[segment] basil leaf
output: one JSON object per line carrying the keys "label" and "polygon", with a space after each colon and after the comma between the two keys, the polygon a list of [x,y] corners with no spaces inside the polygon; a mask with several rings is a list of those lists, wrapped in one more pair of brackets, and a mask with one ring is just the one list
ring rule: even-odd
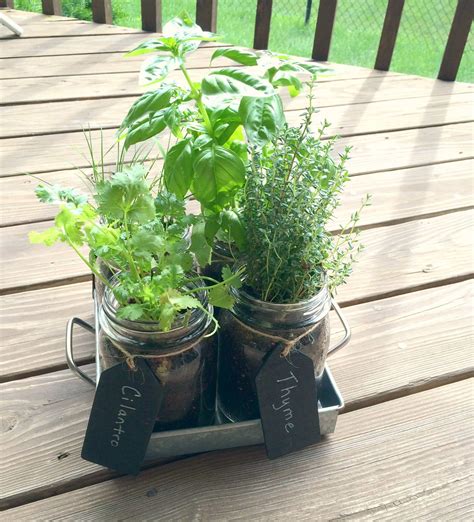
{"label": "basil leaf", "polygon": [[139,81],[141,85],[160,82],[173,70],[179,67],[180,63],[179,59],[173,56],[165,55],[159,55],[148,58],[144,61],[141,67]]}
{"label": "basil leaf", "polygon": [[205,149],[197,155],[194,161],[194,168],[195,176],[193,182],[193,192],[196,198],[202,203],[207,206],[222,204],[233,195],[236,189],[243,185],[245,178],[245,166],[241,159],[233,152],[219,145],[214,145]]}
{"label": "basil leaf", "polygon": [[141,44],[125,55],[127,57],[136,56],[149,53],[162,52],[172,52],[172,43],[169,38],[159,38],[157,39],[153,39],[147,40],[141,43]]}
{"label": "basil leaf", "polygon": [[278,87],[283,86],[288,87],[291,96],[293,97],[299,94],[303,87],[303,85],[300,79],[289,71],[279,69],[274,76],[271,82],[274,87]]}
{"label": "basil leaf", "polygon": [[192,181],[193,175],[192,146],[191,139],[188,138],[180,141],[175,145],[169,149],[165,159],[164,168],[164,179],[166,188],[180,198],[184,198],[190,187]]}
{"label": "basil leaf", "polygon": [[243,48],[239,48],[234,47],[230,48],[219,49],[214,52],[211,58],[211,64],[214,59],[216,59],[220,57],[224,57],[229,59],[240,64],[248,66],[253,66],[257,65],[258,58],[257,54],[250,50]]}
{"label": "basil leaf", "polygon": [[274,89],[270,83],[264,79],[254,76],[239,68],[224,68],[210,74],[203,79],[201,86],[203,94],[209,96],[225,94],[238,95],[261,96],[267,96],[274,93]]}
{"label": "basil leaf", "polygon": [[203,267],[210,263],[212,250],[209,244],[206,239],[205,232],[205,226],[203,222],[193,225],[190,249],[195,255],[199,265]]}
{"label": "basil leaf", "polygon": [[233,210],[225,210],[222,214],[222,227],[230,236],[235,242],[239,250],[244,250],[246,245],[246,235],[244,227],[239,215]]}
{"label": "basil leaf", "polygon": [[126,136],[124,146],[127,150],[131,145],[148,140],[149,139],[162,132],[166,128],[166,124],[164,116],[164,109],[156,113],[136,122],[130,126],[126,132]]}
{"label": "basil leaf", "polygon": [[151,112],[156,112],[165,107],[168,106],[170,99],[174,91],[174,87],[169,85],[164,85],[157,90],[148,92],[145,93],[136,100],[131,107],[123,121],[121,128],[122,129],[127,127],[147,114]]}
{"label": "basil leaf", "polygon": [[262,147],[274,137],[278,131],[285,123],[285,117],[281,100],[278,95],[275,95],[262,98],[248,97],[242,98],[239,108],[239,113],[242,119],[243,125],[250,143],[259,147]]}

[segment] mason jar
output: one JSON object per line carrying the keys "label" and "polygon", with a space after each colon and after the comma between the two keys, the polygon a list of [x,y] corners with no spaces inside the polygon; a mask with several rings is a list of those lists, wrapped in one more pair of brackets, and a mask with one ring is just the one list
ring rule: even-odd
{"label": "mason jar", "polygon": [[[211,329],[211,318],[203,310],[194,309],[185,323],[182,317],[170,331],[162,332],[157,322],[133,321],[117,318],[118,304],[110,288],[106,288],[99,312],[99,345],[100,369],[104,370],[131,357],[139,355],[145,358],[156,377],[162,385],[163,397],[155,425],[155,431],[161,431],[195,427],[213,424],[215,415],[216,382],[217,372],[217,335],[209,336]],[[208,304],[206,293],[201,291],[199,298],[204,307],[212,314],[212,306]]]}
{"label": "mason jar", "polygon": [[320,382],[330,341],[330,328],[329,313],[331,306],[331,297],[328,289],[325,285],[314,297],[300,302],[288,304],[280,304],[262,301],[254,297],[244,288],[232,289],[235,299],[235,303],[232,311],[224,310],[220,317],[219,346],[218,393],[218,407],[220,412],[230,420],[235,422],[258,418],[259,412],[256,390],[255,379],[267,354],[275,349],[284,350],[286,341],[300,338],[290,349],[300,351],[311,358],[314,364],[316,382]]}

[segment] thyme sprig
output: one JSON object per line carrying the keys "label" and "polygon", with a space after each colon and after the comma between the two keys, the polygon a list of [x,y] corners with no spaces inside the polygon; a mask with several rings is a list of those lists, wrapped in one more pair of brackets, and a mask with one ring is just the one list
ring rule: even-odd
{"label": "thyme sprig", "polygon": [[348,223],[339,234],[333,235],[329,230],[329,225],[340,202],[342,192],[350,177],[345,165],[349,157],[350,148],[346,148],[335,161],[333,151],[336,139],[322,140],[329,123],[325,121],[314,135],[311,131],[312,119],[315,112],[314,103],[314,83],[310,83],[309,108],[303,116],[302,124],[298,128],[285,127],[264,151],[253,150],[250,163],[251,175],[247,179],[242,204],[242,217],[249,247],[246,253],[247,270],[246,284],[257,297],[265,301],[284,303],[296,302],[312,297],[327,283],[332,292],[346,281],[352,270],[352,266],[362,247],[356,226],[363,208],[369,204],[369,197],[364,198],[360,209],[353,213]]}

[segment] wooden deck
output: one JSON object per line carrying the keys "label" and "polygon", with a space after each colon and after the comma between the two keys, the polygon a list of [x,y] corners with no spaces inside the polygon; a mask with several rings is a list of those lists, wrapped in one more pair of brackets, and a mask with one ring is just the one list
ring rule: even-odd
{"label": "wooden deck", "polygon": [[[93,391],[66,369],[64,353],[65,324],[70,315],[91,316],[90,275],[73,253],[61,246],[49,249],[28,244],[27,232],[48,227],[55,211],[34,201],[32,173],[56,183],[74,183],[71,166],[84,166],[82,127],[90,123],[93,129],[103,128],[109,142],[134,97],[138,96],[137,73],[141,59],[126,59],[121,55],[148,35],[139,31],[17,11],[5,11],[26,30],[23,39],[12,38],[1,29],[0,184],[1,214],[1,377],[2,381],[1,502],[4,520],[264,520],[330,520],[347,518],[361,520],[473,520],[474,511],[472,475],[473,433],[472,275],[473,271],[473,86],[334,64],[334,75],[321,80],[316,93],[322,117],[331,120],[333,132],[341,135],[340,146],[354,145],[349,167],[353,177],[341,210],[341,220],[366,191],[373,194],[373,204],[362,218],[364,250],[351,281],[338,295],[353,328],[353,341],[329,362],[347,405],[334,435],[319,445],[272,462],[266,459],[262,446],[223,451],[164,462],[151,462],[138,478],[123,477],[79,458]],[[211,49],[202,47],[191,60],[194,78],[200,78],[207,70]],[[76,346],[81,362],[92,369],[92,338],[83,333]],[[285,99],[289,122],[295,122],[305,103],[304,98]]]}

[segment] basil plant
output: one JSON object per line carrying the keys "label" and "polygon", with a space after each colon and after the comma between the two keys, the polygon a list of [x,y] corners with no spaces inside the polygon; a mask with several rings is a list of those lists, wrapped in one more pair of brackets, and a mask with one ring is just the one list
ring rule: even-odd
{"label": "basil plant", "polygon": [[[201,82],[193,82],[186,67],[186,60],[202,43],[219,39],[215,34],[204,31],[185,14],[168,22],[164,27],[162,37],[145,41],[127,55],[154,54],[143,62],[140,75],[141,83],[148,85],[156,84],[157,88],[144,94],[132,105],[119,130],[119,138],[125,140],[125,148],[157,136],[167,131],[178,140],[166,151],[163,172],[163,179],[166,189],[182,199],[190,192],[200,203],[206,219],[205,234],[207,241],[211,242],[218,231],[223,229],[238,246],[244,242],[244,235],[235,207],[235,196],[244,185],[247,159],[247,144],[259,150],[272,140],[285,123],[282,101],[278,93],[279,86],[287,88],[291,96],[296,96],[302,89],[301,72],[313,76],[323,68],[313,63],[294,60],[286,56],[233,47],[216,49],[210,61],[223,56],[241,65],[255,67],[251,69],[237,66],[221,68],[209,73]],[[182,82],[171,81],[167,76],[176,69],[182,73]]]}

